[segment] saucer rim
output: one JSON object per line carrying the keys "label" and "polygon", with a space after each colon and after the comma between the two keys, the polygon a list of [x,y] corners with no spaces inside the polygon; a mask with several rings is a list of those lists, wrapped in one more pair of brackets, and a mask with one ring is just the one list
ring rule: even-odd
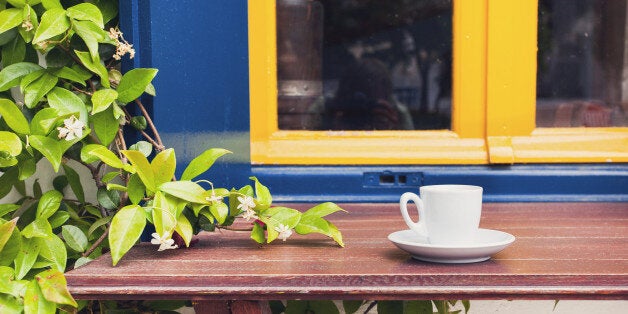
{"label": "saucer rim", "polygon": [[388,238],[391,242],[406,245],[417,247],[440,249],[477,249],[502,246],[511,244],[515,241],[516,237],[509,233],[499,230],[483,228],[479,228],[478,231],[482,230],[487,231],[493,233],[506,235],[506,239],[499,241],[479,243],[459,244],[436,244],[415,242],[411,241],[407,241],[400,239],[393,239],[393,235],[409,232],[414,232],[410,229],[399,230],[389,234]]}

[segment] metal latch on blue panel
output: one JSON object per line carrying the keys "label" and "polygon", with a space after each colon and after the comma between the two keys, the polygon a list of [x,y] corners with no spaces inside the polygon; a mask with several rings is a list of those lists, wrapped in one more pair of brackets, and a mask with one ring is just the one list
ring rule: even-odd
{"label": "metal latch on blue panel", "polygon": [[416,186],[420,186],[422,181],[423,176],[423,172],[400,172],[385,171],[381,172],[365,172],[363,176],[363,186],[379,187],[383,187]]}

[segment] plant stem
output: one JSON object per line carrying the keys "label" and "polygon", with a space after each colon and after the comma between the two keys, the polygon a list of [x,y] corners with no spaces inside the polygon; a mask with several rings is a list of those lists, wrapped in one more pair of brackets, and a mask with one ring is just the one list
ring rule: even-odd
{"label": "plant stem", "polygon": [[146,119],[147,123],[151,129],[158,145],[155,150],[161,151],[165,148],[158,132],[150,116],[140,100],[135,98],[135,102],[140,109],[142,113]]}
{"label": "plant stem", "polygon": [[111,225],[107,224],[107,228],[103,234],[94,242],[90,248],[83,253],[82,254],[83,257],[86,257],[90,255],[107,237],[109,232],[110,226]]}
{"label": "plant stem", "polygon": [[228,226],[224,226],[216,225],[217,230],[218,229],[222,229],[232,231],[246,231],[248,232],[253,230],[253,228],[252,227],[246,228],[239,228]]}

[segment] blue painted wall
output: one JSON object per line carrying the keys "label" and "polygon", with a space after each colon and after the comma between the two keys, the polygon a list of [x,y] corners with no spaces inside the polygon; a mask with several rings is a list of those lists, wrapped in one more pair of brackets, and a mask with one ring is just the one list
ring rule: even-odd
{"label": "blue painted wall", "polygon": [[154,82],[158,97],[143,100],[149,106],[166,145],[176,149],[180,173],[191,159],[209,147],[224,147],[235,153],[217,163],[204,179],[213,181],[217,186],[238,187],[249,183],[248,177],[253,174],[269,187],[276,201],[395,202],[404,191],[416,191],[419,185],[450,183],[482,185],[485,189],[485,201],[628,201],[628,165],[527,165],[505,166],[429,166],[327,167],[251,166],[250,161],[247,14],[247,0],[182,1],[168,0],[120,0],[121,24],[127,38],[136,46],[137,58],[123,65],[127,68],[137,66],[158,68],[159,72]]}
{"label": "blue painted wall", "polygon": [[176,148],[179,175],[190,160],[209,148],[218,147],[229,149],[235,153],[225,157],[211,169],[206,178],[219,186],[232,187],[247,184],[250,170],[249,133],[249,110],[247,0],[184,1],[170,0],[151,1],[147,0],[120,1],[121,26],[126,34],[131,34],[130,39],[139,50],[133,63],[124,65],[159,68],[159,72],[153,83],[157,92],[157,97],[144,100],[150,105],[154,121],[166,146]]}

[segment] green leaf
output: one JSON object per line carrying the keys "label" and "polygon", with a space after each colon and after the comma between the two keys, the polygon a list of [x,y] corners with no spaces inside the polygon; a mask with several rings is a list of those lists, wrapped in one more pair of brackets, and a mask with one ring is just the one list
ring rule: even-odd
{"label": "green leaf", "polygon": [[[87,86],[86,85],[85,81],[90,78],[88,77],[86,78],[73,69],[64,66],[64,67],[58,69],[52,72],[52,74],[60,78],[62,78],[79,84],[83,86]],[[93,97],[92,100],[93,102]]]}
{"label": "green leaf", "polygon": [[113,216],[106,216],[95,221],[90,227],[87,234],[88,237],[92,235],[94,231],[104,226],[110,222]]}
{"label": "green leaf", "polygon": [[403,305],[403,301],[377,301],[377,313],[382,314],[395,314],[404,313],[403,310],[404,306]]}
{"label": "green leaf", "polygon": [[116,209],[118,207],[120,200],[119,195],[117,191],[110,191],[104,188],[100,188],[97,192],[97,198],[100,205],[107,209],[112,210]]}
{"label": "green leaf", "polygon": [[310,216],[303,215],[297,226],[295,226],[295,231],[300,234],[319,233],[329,236],[332,236],[329,232],[329,223],[324,219],[319,217],[308,215]]}
{"label": "green leaf", "polygon": [[0,72],[0,91],[5,91],[19,84],[19,80],[23,77],[28,74],[42,69],[42,67],[36,64],[28,62],[20,62],[4,67]]}
{"label": "green leaf", "polygon": [[64,242],[56,235],[52,235],[42,238],[37,238],[40,248],[40,256],[51,262],[54,267],[53,268],[59,271],[64,272],[66,267],[67,255],[67,251]]}
{"label": "green leaf", "polygon": [[39,101],[55,87],[59,79],[55,76],[47,73],[43,73],[39,78],[27,86],[24,90],[24,96],[25,106],[32,109],[37,105]]}
{"label": "green leaf", "polygon": [[66,14],[65,10],[61,8],[54,8],[46,11],[41,17],[41,21],[35,33],[32,43],[35,44],[51,38],[55,36],[63,33],[70,28],[70,21]]}
{"label": "green leaf", "polygon": [[11,191],[12,187],[18,183],[18,170],[16,167],[12,167],[7,170],[1,175],[0,176],[0,198],[1,198],[5,196]]}
{"label": "green leaf", "polygon": [[39,26],[39,23],[37,13],[35,10],[33,10],[29,4],[33,4],[35,2],[40,2],[37,0],[31,1],[23,7],[23,14],[22,12],[23,21],[28,21],[32,24],[32,29],[28,30],[24,27],[18,27],[18,31],[24,42],[30,43],[34,37],[36,30]]}
{"label": "green leaf", "polygon": [[345,245],[343,241],[341,232],[338,229],[333,223],[329,222],[328,221],[329,227],[329,233],[332,238],[333,239],[342,247],[346,246]]}
{"label": "green leaf", "polygon": [[99,8],[94,5],[90,3],[82,3],[71,7],[67,9],[67,16],[75,20],[90,21],[96,24],[100,29],[104,28],[103,19],[102,13]]}
{"label": "green leaf", "polygon": [[117,91],[110,89],[102,89],[93,93],[91,100],[93,105],[92,112],[90,113],[95,114],[101,112],[105,110],[117,99],[118,95]]}
{"label": "green leaf", "polygon": [[170,148],[157,154],[151,163],[151,167],[153,171],[155,185],[159,186],[163,183],[171,181],[175,173],[176,165],[176,159],[174,149]]}
{"label": "green leaf", "polygon": [[197,203],[205,203],[207,202],[204,196],[205,190],[201,186],[196,183],[189,181],[174,181],[164,183],[159,186],[159,190],[176,197],[190,202]]}
{"label": "green leaf", "polygon": [[77,198],[81,203],[85,203],[85,197],[83,187],[80,180],[80,177],[76,171],[71,167],[64,164],[63,167],[65,173],[68,180],[68,182],[72,190]]}
{"label": "green leaf", "polygon": [[56,211],[48,220],[52,228],[54,229],[59,227],[65,223],[70,217],[69,213],[65,211]]}
{"label": "green leaf", "polygon": [[62,234],[63,238],[68,246],[72,249],[78,252],[83,252],[87,249],[89,244],[87,237],[80,228],[73,225],[63,225],[62,228]]}
{"label": "green leaf", "polygon": [[65,88],[55,87],[48,93],[47,97],[50,107],[57,109],[60,115],[71,114],[78,114],[77,118],[81,121],[86,125],[88,125],[88,113],[85,104],[80,97]]}
{"label": "green leaf", "polygon": [[302,213],[294,209],[289,208],[285,207],[277,206],[278,207],[273,207],[266,210],[261,213],[261,216],[267,220],[282,224],[287,226],[293,228],[298,225],[302,217]]}
{"label": "green leaf", "polygon": [[136,68],[138,69],[133,69],[124,74],[119,84],[117,89],[118,93],[118,100],[124,103],[128,103],[131,102],[140,96],[151,82],[157,73],[158,69],[144,68]]}
{"label": "green leaf", "polygon": [[346,314],[352,314],[356,312],[364,303],[364,301],[358,300],[342,300],[343,308]]}
{"label": "green leaf", "polygon": [[251,177],[249,178],[255,182],[255,184],[256,200],[259,206],[260,207],[256,207],[257,209],[262,210],[268,208],[272,203],[272,197],[269,190],[266,186],[262,185],[256,177]]}
{"label": "green leaf", "polygon": [[404,304],[404,308],[403,313],[408,313],[427,314],[431,314],[433,313],[433,309],[432,302],[428,300],[422,300],[418,301],[405,301]]}
{"label": "green leaf", "polygon": [[13,264],[15,259],[21,250],[22,246],[22,241],[23,237],[21,235],[20,231],[16,228],[15,228],[9,238],[1,252],[0,257],[0,266],[8,266]]}
{"label": "green leaf", "polygon": [[94,260],[88,257],[81,257],[77,259],[74,265],[74,269],[78,268],[87,264],[92,261]]}
{"label": "green leaf", "polygon": [[54,314],[56,311],[56,307],[55,303],[47,300],[42,293],[39,286],[35,280],[28,283],[26,291],[24,297],[24,313],[50,314]]}
{"label": "green leaf", "polygon": [[139,204],[143,200],[145,193],[145,187],[141,180],[137,174],[132,174],[129,179],[127,186],[127,191],[129,198],[133,204]]}
{"label": "green leaf", "polygon": [[311,208],[305,212],[304,211],[304,216],[310,216],[323,217],[328,215],[339,211],[342,211],[347,212],[334,203],[328,202],[325,203],[319,204]]}
{"label": "green leaf", "polygon": [[22,18],[22,10],[17,8],[11,8],[5,9],[0,11],[0,33],[3,33],[21,24],[23,19]]}
{"label": "green leaf", "polygon": [[177,221],[176,209],[176,205],[174,200],[163,193],[156,191],[153,204],[152,215],[153,223],[156,231],[159,235],[164,237],[171,235],[172,231],[175,229]]}
{"label": "green leaf", "polygon": [[82,38],[88,48],[92,60],[99,60],[99,42],[103,42],[107,41],[108,36],[104,30],[92,22],[90,21],[73,21],[72,26],[73,30]]}
{"label": "green leaf", "polygon": [[139,151],[146,157],[147,157],[152,153],[152,149],[153,147],[151,143],[144,141],[138,141],[138,142],[134,144],[129,147],[130,150],[135,150]]}
{"label": "green leaf", "polygon": [[12,41],[2,48],[1,58],[3,65],[7,66],[13,64],[24,61],[26,53],[26,45],[24,41],[21,36],[14,36]]}
{"label": "green leaf", "polygon": [[88,52],[84,52],[75,50],[75,53],[83,65],[89,70],[97,75],[101,78],[101,85],[106,88],[110,88],[109,77],[107,70],[104,65],[100,64],[100,60],[92,59],[92,55]]}
{"label": "green leaf", "polygon": [[92,121],[94,126],[94,130],[103,145],[108,146],[115,138],[117,134],[120,127],[119,121],[113,116],[113,108],[109,107],[109,108],[102,112],[96,114],[92,116]]}
{"label": "green leaf", "polygon": [[147,159],[143,154],[138,151],[130,150],[123,150],[122,152],[133,165],[136,171],[147,190],[147,191],[154,192],[156,189],[154,174],[151,166]]}
{"label": "green leaf", "polygon": [[220,149],[214,148],[205,151],[200,155],[192,160],[186,168],[181,176],[181,180],[191,180],[209,169],[219,157],[231,152],[224,149]]}
{"label": "green leaf", "polygon": [[176,225],[175,230],[183,239],[187,247],[189,247],[191,241],[193,236],[193,228],[191,224],[187,218],[183,215],[179,215]]}
{"label": "green leaf", "polygon": [[257,243],[262,244],[265,242],[265,233],[263,227],[257,223],[254,223],[253,225],[253,229],[251,233],[251,239],[252,239],[257,242]]}
{"label": "green leaf", "polygon": [[47,219],[51,216],[57,211],[60,206],[63,195],[58,191],[54,190],[50,190],[41,196],[37,208],[37,212],[36,216],[39,218]]}
{"label": "green leaf", "polygon": [[309,309],[310,310],[315,313],[337,314],[339,314],[339,311],[333,301],[329,300],[314,300],[312,301],[308,301]]}
{"label": "green leaf", "polygon": [[34,135],[29,136],[29,141],[32,147],[41,152],[52,165],[55,172],[58,172],[61,164],[63,152],[57,141],[44,136]]}
{"label": "green leaf", "polygon": [[211,213],[217,220],[219,224],[223,224],[229,215],[229,207],[223,202],[213,202],[209,207],[209,209]]}
{"label": "green leaf", "polygon": [[[0,217],[1,217],[16,210],[20,208],[22,206],[15,204],[0,204]],[[1,246],[0,249],[1,251]]]}
{"label": "green leaf", "polygon": [[76,302],[72,297],[67,288],[67,283],[63,272],[54,269],[50,269],[40,273],[35,277],[38,284],[45,299],[54,303],[70,305],[74,307],[78,306]]}
{"label": "green leaf", "polygon": [[109,244],[114,267],[119,261],[137,241],[142,233],[146,224],[146,219],[144,209],[137,205],[128,205],[118,211],[112,220],[110,228],[109,239]]}
{"label": "green leaf", "polygon": [[11,156],[15,156],[19,155],[22,151],[22,143],[19,137],[15,133],[11,132],[4,131],[0,131],[0,151],[4,151],[8,152]]}
{"label": "green leaf", "polygon": [[1,253],[5,245],[9,240],[12,234],[15,229],[18,218],[14,218],[14,219],[5,222],[0,225],[0,251]]}
{"label": "green leaf", "polygon": [[137,130],[139,130],[141,131],[146,129],[147,127],[147,121],[145,117],[141,115],[137,116],[132,117],[130,122],[131,126]]}
{"label": "green leaf", "polygon": [[94,156],[106,164],[112,167],[120,169],[124,167],[124,163],[110,150],[106,147],[101,145],[95,146],[88,145],[82,150],[88,149],[87,155]]}
{"label": "green leaf", "polygon": [[47,237],[52,235],[52,229],[47,219],[43,218],[37,218],[32,222],[25,227],[21,232],[24,237],[27,238],[43,237]]}
{"label": "green leaf", "polygon": [[5,99],[0,99],[0,114],[7,124],[14,132],[22,134],[30,134],[30,128],[27,120],[18,107],[11,100]]}
{"label": "green leaf", "polygon": [[40,135],[47,136],[53,129],[59,120],[65,118],[65,116],[60,117],[58,111],[53,108],[43,108],[36,113],[31,122],[31,128],[32,134],[36,135]]}
{"label": "green leaf", "polygon": [[60,4],[60,0],[42,0],[41,2],[45,9],[62,8],[62,5]]}
{"label": "green leaf", "polygon": [[23,238],[20,250],[14,260],[16,279],[20,280],[29,272],[37,259],[40,250],[40,246],[35,238],[27,239],[29,238]]}

